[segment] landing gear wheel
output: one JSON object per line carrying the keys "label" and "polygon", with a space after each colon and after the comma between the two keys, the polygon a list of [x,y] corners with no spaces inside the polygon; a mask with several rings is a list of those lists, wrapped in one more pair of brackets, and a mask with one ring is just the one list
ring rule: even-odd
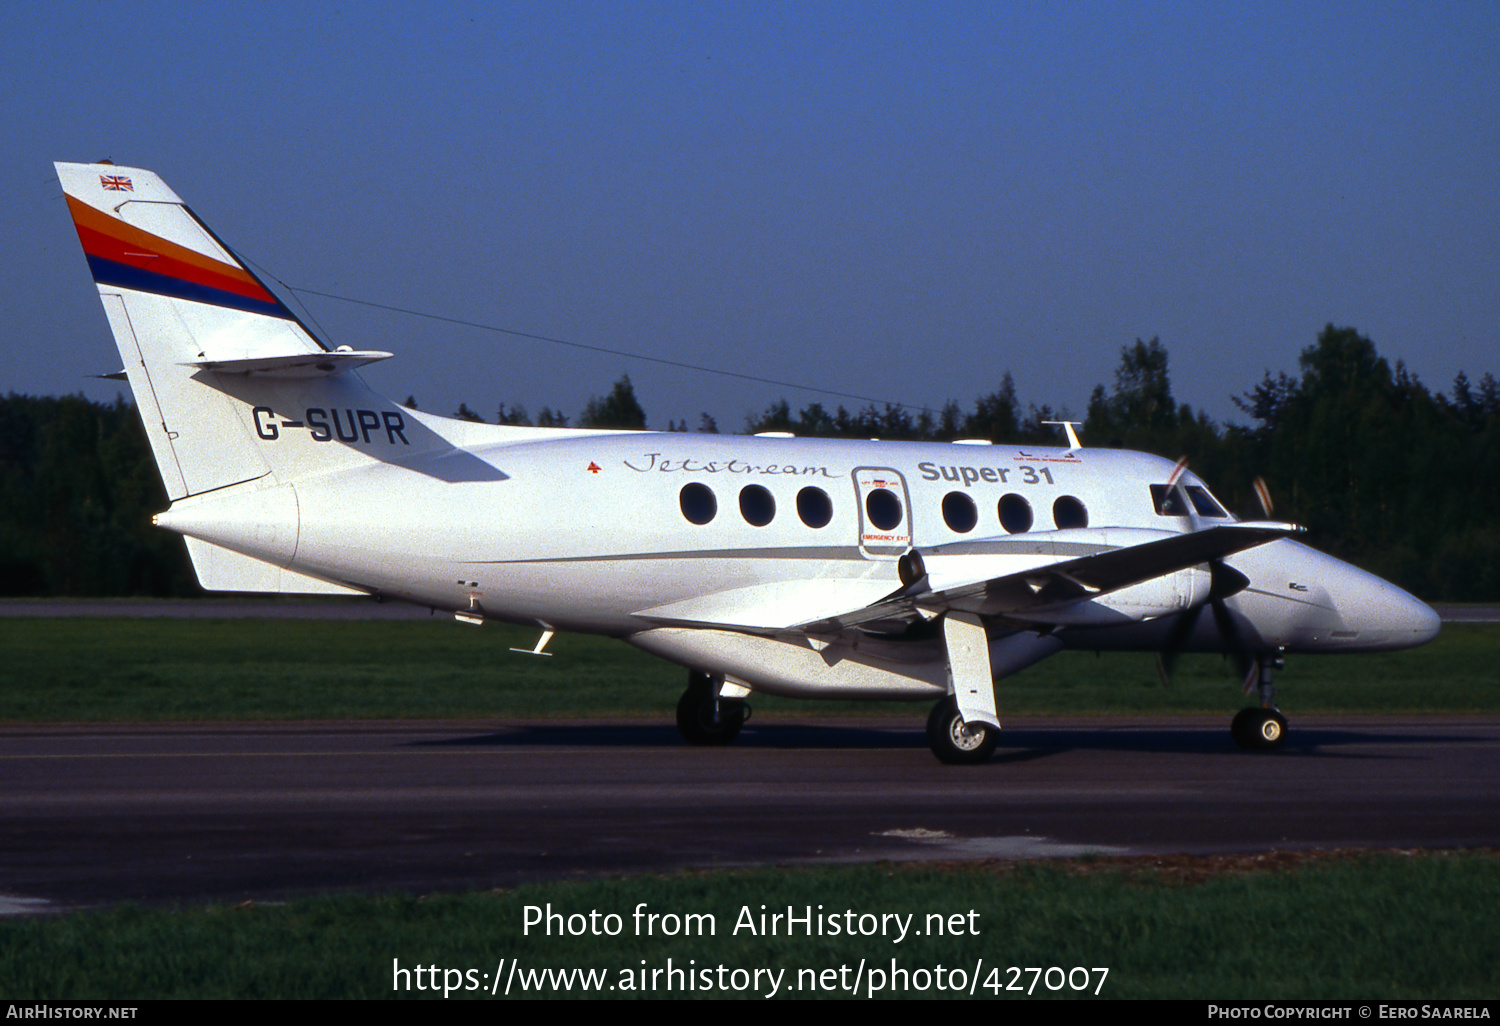
{"label": "landing gear wheel", "polygon": [[998,730],[985,724],[973,724],[966,727],[959,712],[956,699],[951,695],[940,701],[933,709],[927,722],[927,738],[930,748],[939,760],[949,765],[965,765],[980,764],[988,761],[998,743]]}
{"label": "landing gear wheel", "polygon": [[678,702],[676,714],[678,727],[682,736],[689,744],[704,746],[722,746],[730,744],[737,736],[748,717],[748,705],[742,700],[715,698],[713,683],[706,674],[690,674],[689,685]]}
{"label": "landing gear wheel", "polygon": [[1287,731],[1287,720],[1275,709],[1248,707],[1236,714],[1231,724],[1231,734],[1237,745],[1246,750],[1268,751],[1280,748],[1284,743]]}

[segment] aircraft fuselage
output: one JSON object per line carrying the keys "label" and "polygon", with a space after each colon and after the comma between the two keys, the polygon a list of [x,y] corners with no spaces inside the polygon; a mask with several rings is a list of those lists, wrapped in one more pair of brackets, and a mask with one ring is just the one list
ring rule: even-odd
{"label": "aircraft fuselage", "polygon": [[[317,410],[294,417],[312,428],[279,428],[271,412],[256,413],[258,445],[315,450],[341,445],[376,454],[377,461],[275,487],[261,480],[177,503],[158,523],[313,576],[393,598],[496,619],[627,638],[667,620],[767,630],[787,625],[765,615],[798,606],[798,582],[819,581],[817,603],[826,605],[832,592],[851,609],[899,589],[898,558],[909,549],[944,552],[981,540],[1012,542],[1013,552],[988,554],[997,573],[1056,560],[1058,554],[1130,544],[1147,532],[1180,533],[1193,529],[1188,516],[1158,513],[1150,488],[1172,473],[1169,460],[1130,451],[624,432],[560,432],[466,425],[462,449],[412,454],[410,437],[455,423],[410,411],[339,411],[343,439]],[[1280,539],[1225,558],[1251,582],[1226,602],[1254,630],[1258,647],[1291,651],[1367,651],[1416,645],[1436,631],[1431,610],[1398,588],[1296,542]],[[1086,609],[1058,618],[1057,633],[1069,648],[1158,649],[1171,616],[1205,600],[1209,574],[1196,566],[1151,581],[1134,607],[1117,601],[1090,620]],[[1205,622],[1186,643],[1190,649],[1221,650],[1222,639]],[[254,535],[270,540],[257,549],[242,529],[246,496],[258,496]],[[879,490],[895,500],[875,524],[867,498]]]}

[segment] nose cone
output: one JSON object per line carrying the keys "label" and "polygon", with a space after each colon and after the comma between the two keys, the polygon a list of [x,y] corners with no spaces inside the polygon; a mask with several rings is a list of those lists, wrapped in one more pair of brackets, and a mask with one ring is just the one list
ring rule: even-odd
{"label": "nose cone", "polygon": [[1414,597],[1407,595],[1411,608],[1409,613],[1411,633],[1414,639],[1413,645],[1423,644],[1436,638],[1440,630],[1441,622],[1439,615],[1430,606]]}
{"label": "nose cone", "polygon": [[1425,603],[1394,585],[1381,581],[1382,593],[1376,607],[1356,619],[1369,625],[1369,640],[1378,644],[1381,649],[1396,649],[1418,646],[1434,639],[1440,631],[1440,619],[1435,611]]}
{"label": "nose cone", "polygon": [[1252,579],[1252,586],[1231,599],[1250,619],[1265,642],[1286,647],[1290,651],[1325,652],[1385,651],[1415,647],[1434,639],[1441,628],[1438,616],[1428,605],[1395,585],[1340,560],[1296,542],[1284,540],[1247,551],[1233,560],[1236,567]]}
{"label": "nose cone", "polygon": [[1327,575],[1326,586],[1333,601],[1341,629],[1332,631],[1332,640],[1347,640],[1346,650],[1380,651],[1415,647],[1434,639],[1440,631],[1440,619],[1434,610],[1425,603],[1395,585],[1346,564],[1341,564],[1337,572]]}

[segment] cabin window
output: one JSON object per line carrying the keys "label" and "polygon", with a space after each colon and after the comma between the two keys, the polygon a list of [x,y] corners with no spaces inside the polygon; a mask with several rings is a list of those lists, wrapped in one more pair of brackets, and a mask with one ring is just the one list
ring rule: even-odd
{"label": "cabin window", "polygon": [[680,493],[680,505],[683,515],[689,522],[699,525],[707,524],[713,520],[717,512],[717,502],[713,491],[706,485],[694,482],[684,486]]}
{"label": "cabin window", "polygon": [[748,485],[741,490],[739,496],[739,504],[742,515],[749,524],[759,527],[768,525],[775,517],[775,500],[769,490],[759,485]]}
{"label": "cabin window", "polygon": [[1013,534],[1027,532],[1033,524],[1033,513],[1029,502],[1019,494],[1007,493],[998,501],[997,510],[1001,526],[1009,533]]}
{"label": "cabin window", "polygon": [[1053,505],[1053,518],[1056,525],[1059,529],[1079,529],[1088,527],[1088,514],[1086,508],[1080,500],[1072,496],[1065,495],[1058,498]]}
{"label": "cabin window", "polygon": [[968,533],[977,525],[978,515],[977,507],[971,497],[963,492],[954,491],[946,494],[942,502],[943,518],[949,529],[957,533]]}
{"label": "cabin window", "polygon": [[883,488],[877,488],[868,493],[865,504],[869,522],[876,528],[882,531],[889,531],[897,527],[902,521],[904,514],[902,502],[893,492]]}
{"label": "cabin window", "polygon": [[798,492],[796,500],[798,514],[803,523],[812,528],[822,528],[831,521],[833,513],[831,498],[820,488],[810,486],[802,489]]}

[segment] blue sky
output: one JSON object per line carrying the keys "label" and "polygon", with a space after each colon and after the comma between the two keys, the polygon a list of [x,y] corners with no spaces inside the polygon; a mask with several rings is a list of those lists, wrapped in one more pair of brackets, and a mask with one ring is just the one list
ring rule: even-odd
{"label": "blue sky", "polygon": [[[1458,373],[1500,372],[1500,8],[1493,4],[317,4],[135,4],[8,5],[0,15],[4,172],[10,203],[0,319],[0,391],[111,397],[118,386],[86,377],[119,366],[49,162],[105,158],[158,171],[231,245],[282,282],[599,346],[919,406],[970,402],[1012,372],[1021,398],[1081,413],[1094,383],[1111,383],[1122,345],[1157,336],[1169,349],[1174,395],[1222,420],[1265,371],[1289,370],[1325,322],[1356,327],[1440,390]],[[445,414],[464,402],[492,418],[499,402],[576,412],[628,372],[654,427],[707,410],[729,429],[783,395],[795,408],[830,397],[308,299],[308,309],[331,342],[398,353],[365,375],[377,388]]]}

